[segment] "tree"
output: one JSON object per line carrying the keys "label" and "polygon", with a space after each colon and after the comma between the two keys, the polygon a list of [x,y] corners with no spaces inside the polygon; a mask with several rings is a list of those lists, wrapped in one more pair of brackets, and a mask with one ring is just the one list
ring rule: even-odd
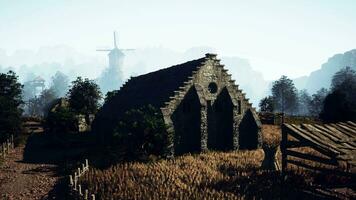
{"label": "tree", "polygon": [[48,113],[49,109],[51,106],[54,100],[58,98],[58,97],[55,92],[52,88],[50,88],[42,91],[40,96],[39,99],[41,106],[41,111],[43,116],[46,116]]}
{"label": "tree", "polygon": [[[349,91],[354,88],[356,87],[356,71],[350,68],[350,67],[347,67],[343,68],[337,72],[336,72],[332,78],[331,89],[333,91],[338,90]],[[354,90],[353,91],[354,93]]]}
{"label": "tree", "polygon": [[37,117],[45,116],[47,115],[49,107],[51,106],[51,104],[57,97],[55,93],[51,87],[50,89],[46,89],[42,91],[39,97],[35,97],[30,99],[28,102],[28,114],[31,116],[39,116]]}
{"label": "tree", "polygon": [[325,99],[322,112],[320,113],[320,117],[323,121],[328,122],[334,122],[351,120],[352,121],[356,120],[356,72],[349,67],[346,67],[335,73],[332,79],[331,88],[332,91]]}
{"label": "tree", "polygon": [[346,67],[340,70],[341,71],[336,72],[332,79],[331,87],[332,91],[336,91],[337,90],[342,91],[345,95],[345,97],[350,104],[352,104],[352,106],[356,106],[356,71],[350,68],[350,67]]}
{"label": "tree", "polygon": [[282,76],[279,80],[273,82],[272,89],[272,94],[274,101],[275,105],[274,107],[276,111],[289,114],[293,114],[297,109],[297,90],[295,86],[294,85],[293,81],[286,76]]}
{"label": "tree", "polygon": [[308,93],[305,89],[298,92],[298,114],[302,116],[308,116],[310,115],[309,108],[310,104],[312,100],[311,96]]}
{"label": "tree", "polygon": [[68,95],[70,107],[72,108],[75,113],[82,114],[92,114],[97,112],[99,105],[99,101],[101,98],[101,93],[99,87],[94,81],[87,79],[87,78],[83,80],[80,76],[74,81],[72,82],[72,86],[67,95]]}
{"label": "tree", "polygon": [[325,122],[330,122],[349,121],[347,120],[355,121],[356,119],[356,108],[352,106],[351,102],[348,101],[344,92],[340,90],[335,90],[326,97],[324,103],[323,109],[321,113],[320,114],[320,118]]}
{"label": "tree", "polygon": [[274,104],[273,97],[271,96],[267,96],[269,97],[266,97],[262,99],[261,100],[259,104],[260,110],[262,112],[273,112],[274,110]]}
{"label": "tree", "polygon": [[20,84],[16,75],[13,71],[9,71],[7,74],[1,73],[0,76],[0,141],[6,139],[12,134],[19,135],[21,128],[21,120],[22,110],[20,106],[23,104],[22,98],[21,94],[23,85]]}
{"label": "tree", "polygon": [[64,97],[67,92],[69,88],[69,80],[68,76],[67,76],[63,73],[59,71],[57,71],[55,75],[52,78],[52,83],[50,88],[54,91],[54,94],[58,97]]}
{"label": "tree", "polygon": [[116,94],[117,96],[118,90],[112,90],[114,91],[110,91],[106,93],[105,100],[103,101],[107,102],[111,100]]}
{"label": "tree", "polygon": [[322,110],[324,102],[324,100],[328,94],[329,93],[327,89],[325,88],[321,88],[321,89],[316,92],[316,93],[312,95],[310,105],[309,103],[308,109],[311,116],[319,116],[319,115]]}

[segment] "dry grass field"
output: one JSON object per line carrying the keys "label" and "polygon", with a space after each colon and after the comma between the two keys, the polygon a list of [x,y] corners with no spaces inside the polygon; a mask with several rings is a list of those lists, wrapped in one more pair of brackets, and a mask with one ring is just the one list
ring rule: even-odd
{"label": "dry grass field", "polygon": [[[315,196],[311,195],[313,188],[311,186],[315,180],[309,176],[308,172],[295,168],[289,173],[289,177],[286,181],[281,177],[279,171],[266,171],[260,170],[261,163],[264,157],[263,150],[230,152],[209,152],[201,154],[189,155],[181,156],[171,160],[163,160],[147,163],[121,163],[104,170],[93,169],[83,177],[80,181],[84,188],[88,188],[91,193],[95,193],[98,199],[212,199],[278,199],[282,198],[293,199],[315,199]],[[268,144],[275,144],[280,142],[280,129],[278,126],[264,125],[263,130],[264,141]],[[277,152],[277,159],[280,160],[280,153]]]}

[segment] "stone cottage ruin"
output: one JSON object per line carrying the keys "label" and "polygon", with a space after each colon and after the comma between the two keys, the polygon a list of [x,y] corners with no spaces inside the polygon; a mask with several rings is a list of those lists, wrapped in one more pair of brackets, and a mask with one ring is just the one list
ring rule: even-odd
{"label": "stone cottage ruin", "polygon": [[139,108],[149,104],[161,110],[165,123],[170,127],[167,132],[173,134],[174,141],[171,141],[170,150],[172,154],[178,155],[190,152],[198,152],[208,150],[223,150],[253,149],[261,147],[262,141],[261,128],[261,124],[255,110],[242,92],[231,78],[231,76],[216,57],[216,54],[207,54],[202,58],[132,78],[125,83],[114,97],[105,104],[96,117],[94,124],[94,129],[98,132],[107,132],[113,129],[125,111],[135,108]]}

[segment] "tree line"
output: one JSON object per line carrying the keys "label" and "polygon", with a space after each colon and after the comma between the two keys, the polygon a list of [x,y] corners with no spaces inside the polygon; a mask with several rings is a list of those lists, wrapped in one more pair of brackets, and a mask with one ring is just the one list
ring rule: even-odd
{"label": "tree line", "polygon": [[[95,114],[100,107],[101,93],[98,85],[93,80],[85,79],[79,77],[69,85],[67,77],[61,73],[57,73],[52,79],[52,85],[47,89],[42,90],[39,96],[36,96],[28,98],[26,92],[27,89],[20,83],[17,75],[12,71],[5,73],[0,73],[0,142],[8,138],[10,134],[20,135],[22,127],[22,117],[27,116],[48,117],[47,114],[50,113],[50,109],[59,97],[65,97],[69,103],[69,107],[54,115],[59,116],[58,120],[69,119],[74,119],[75,115],[82,114]],[[57,121],[57,123],[62,123],[65,128],[68,124]]]}
{"label": "tree line", "polygon": [[356,72],[349,67],[345,67],[333,75],[330,88],[329,89],[323,88],[319,89],[316,93],[311,95],[305,90],[297,90],[292,80],[285,76],[282,77],[272,83],[271,95],[260,100],[259,106],[261,112],[275,112],[284,113],[288,115],[301,116],[310,116],[317,117],[326,122],[333,122],[349,120],[356,120]]}

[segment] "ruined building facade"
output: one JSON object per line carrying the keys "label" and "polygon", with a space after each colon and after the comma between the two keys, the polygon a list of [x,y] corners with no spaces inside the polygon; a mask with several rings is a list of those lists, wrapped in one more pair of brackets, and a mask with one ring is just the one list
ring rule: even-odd
{"label": "ruined building facade", "polygon": [[164,121],[168,128],[167,132],[173,135],[170,147],[170,151],[172,155],[177,155],[192,152],[197,152],[209,150],[224,150],[253,149],[261,147],[262,141],[261,124],[255,110],[242,92],[231,78],[231,76],[217,58],[215,54],[206,54],[205,57],[136,77],[134,77],[127,81],[118,92],[110,101],[106,102],[97,116],[94,123],[95,128],[101,132],[106,132],[112,130],[114,125],[116,124],[125,111],[135,108],[139,108],[146,105],[151,105],[159,109],[162,113]]}

